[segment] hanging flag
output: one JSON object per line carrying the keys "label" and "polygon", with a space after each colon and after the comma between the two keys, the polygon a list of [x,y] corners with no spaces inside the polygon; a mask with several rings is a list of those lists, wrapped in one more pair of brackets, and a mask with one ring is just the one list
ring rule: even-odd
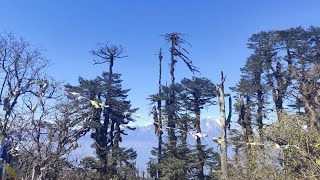
{"label": "hanging flag", "polygon": [[77,97],[77,101],[78,100],[86,99],[86,98],[80,95],[81,96]]}
{"label": "hanging flag", "polygon": [[79,97],[80,95],[80,93],[74,92],[70,92],[68,93],[74,96]]}
{"label": "hanging flag", "polygon": [[320,148],[320,143],[318,143],[313,146],[316,148]]}
{"label": "hanging flag", "polygon": [[20,144],[18,144],[15,148],[14,150],[16,151],[20,151]]}
{"label": "hanging flag", "polygon": [[220,138],[213,138],[213,142],[214,141],[220,144],[222,143],[222,139]]}
{"label": "hanging flag", "polygon": [[110,105],[105,105],[101,103],[99,103],[99,106],[102,108],[108,108],[109,106]]}
{"label": "hanging flag", "polygon": [[308,130],[308,126],[307,125],[303,125],[302,128],[303,129],[306,131]]}
{"label": "hanging flag", "polygon": [[198,137],[197,135],[189,131],[189,134],[195,139],[199,138]]}
{"label": "hanging flag", "polygon": [[203,138],[209,136],[206,134],[196,133],[195,135],[200,138]]}
{"label": "hanging flag", "polygon": [[317,159],[316,162],[316,164],[320,166],[320,160]]}
{"label": "hanging flag", "polygon": [[96,108],[101,108],[98,102],[91,100],[90,99],[91,104]]}
{"label": "hanging flag", "polygon": [[245,144],[255,146],[258,145],[263,145],[263,144],[256,142],[250,142],[252,143],[247,143]]}
{"label": "hanging flag", "polygon": [[271,147],[275,149],[280,149],[280,145],[276,143],[274,144],[269,144],[269,147]]}
{"label": "hanging flag", "polygon": [[158,127],[156,133],[157,131],[157,134],[158,136],[162,134],[162,128]]}
{"label": "hanging flag", "polygon": [[75,141],[71,142],[71,144],[74,151],[78,146],[78,143]]}

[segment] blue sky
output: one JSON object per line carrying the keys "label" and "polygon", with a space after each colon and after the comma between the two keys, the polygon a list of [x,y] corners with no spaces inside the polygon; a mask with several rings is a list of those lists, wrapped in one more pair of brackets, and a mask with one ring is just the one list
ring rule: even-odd
{"label": "blue sky", "polygon": [[[106,1],[79,1],[34,1],[2,0],[0,8],[0,31],[8,31],[22,36],[34,46],[45,49],[45,55],[52,63],[47,72],[58,80],[77,85],[77,80],[79,76],[90,79],[101,74],[102,70],[107,70],[107,65],[93,65],[93,57],[89,54],[90,50],[96,48],[98,42],[109,42],[113,44],[121,44],[126,50],[127,58],[116,61],[114,71],[123,74],[124,88],[131,88],[130,97],[134,106],[140,108],[139,112],[145,118],[138,123],[143,124],[148,117],[147,113],[149,109],[147,99],[148,95],[157,91],[157,79],[158,67],[157,54],[160,47],[164,48],[164,58],[163,68],[164,80],[170,81],[168,69],[169,60],[167,47],[161,35],[172,32],[179,32],[187,34],[186,39],[193,47],[189,47],[190,57],[201,72],[201,76],[207,77],[216,83],[220,80],[219,74],[222,69],[227,76],[226,87],[232,86],[238,81],[240,74],[240,69],[244,64],[246,59],[251,53],[246,47],[247,40],[255,32],[277,29],[284,29],[299,26],[307,27],[311,25],[320,26],[320,1],[314,0],[307,1],[289,0],[250,0],[234,1],[228,0],[222,1],[204,0],[200,1],[178,0],[145,1],[122,0]],[[176,75],[178,79],[193,76],[184,64],[178,63],[176,69]],[[209,108],[207,114],[214,114],[213,108]]]}

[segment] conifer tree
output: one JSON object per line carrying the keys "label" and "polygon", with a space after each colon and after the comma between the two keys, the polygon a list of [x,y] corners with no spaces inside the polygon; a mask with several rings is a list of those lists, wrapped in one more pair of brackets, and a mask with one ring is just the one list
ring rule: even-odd
{"label": "conifer tree", "polygon": [[[189,106],[189,110],[195,114],[195,118],[194,127],[196,129],[196,133],[201,133],[200,121],[201,119],[201,109],[203,109],[203,107],[212,103],[212,98],[216,97],[215,93],[215,89],[214,84],[209,80],[210,79],[193,77],[194,78],[190,79],[185,78],[181,81],[183,86],[186,92],[186,96]],[[200,137],[197,137],[196,142],[197,140],[197,146],[196,144],[198,160],[197,175],[198,179],[204,179],[204,166],[206,159],[205,160],[206,155],[202,145]]]}
{"label": "conifer tree", "polygon": [[[124,173],[128,168],[124,167],[132,167],[132,164],[137,155],[133,149],[129,149],[123,148],[119,145],[122,140],[121,135],[127,135],[125,131],[127,129],[132,129],[127,124],[133,120],[130,115],[138,109],[131,108],[131,102],[127,100],[129,89],[123,89],[121,83],[121,74],[115,73],[113,71],[114,60],[125,57],[122,55],[123,51],[122,46],[112,46],[105,44],[97,50],[93,50],[92,54],[100,58],[99,60],[95,60],[95,64],[109,63],[109,72],[103,72],[102,75],[92,80],[84,80],[83,78],[79,78],[79,86],[75,87],[69,85],[67,87],[76,91],[85,96],[89,100],[81,100],[92,103],[91,110],[94,121],[91,122],[91,126],[94,130],[91,136],[94,140],[94,145],[99,161],[104,165],[99,170],[102,178],[118,178],[122,177]],[[94,101],[97,104],[93,104]]]}
{"label": "conifer tree", "polygon": [[[171,44],[170,49],[170,67],[171,83],[172,87],[174,87],[175,81],[175,75],[174,73],[175,69],[175,65],[178,61],[177,62],[177,58],[180,58],[187,66],[191,72],[198,72],[197,68],[193,65],[191,60],[190,60],[186,54],[190,54],[189,53],[186,49],[181,46],[186,43],[188,42],[184,40],[183,34],[174,32],[169,34],[164,35],[166,42]],[[170,147],[174,148],[176,139],[175,132],[174,130],[176,122],[175,117],[176,116],[175,111],[171,111],[168,115],[168,126],[172,128],[168,130],[168,137],[170,145]],[[172,90],[170,93],[170,97],[167,101],[167,107],[169,107],[173,105],[173,104],[178,101],[175,101],[175,88],[172,88]],[[173,148],[171,153],[175,154]]]}

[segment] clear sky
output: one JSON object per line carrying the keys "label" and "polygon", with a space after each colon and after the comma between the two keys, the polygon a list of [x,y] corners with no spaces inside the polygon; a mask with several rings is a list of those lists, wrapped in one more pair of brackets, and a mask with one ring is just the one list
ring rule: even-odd
{"label": "clear sky", "polygon": [[[246,47],[247,39],[254,33],[267,30],[282,29],[299,26],[307,27],[311,25],[320,26],[320,1],[316,0],[232,0],[197,0],[157,0],[113,0],[88,1],[82,0],[67,1],[59,0],[52,1],[30,0],[26,1],[12,0],[0,0],[0,31],[7,31],[22,36],[33,45],[45,49],[45,55],[52,63],[47,72],[58,80],[77,85],[77,80],[79,76],[90,79],[101,74],[102,70],[107,70],[107,65],[93,65],[93,57],[89,54],[90,50],[96,48],[98,42],[109,42],[113,44],[121,44],[126,50],[128,57],[115,63],[115,72],[123,73],[124,87],[132,89],[129,98],[132,102],[134,107],[139,107],[144,119],[148,119],[147,113],[149,109],[147,99],[148,95],[157,91],[158,65],[157,53],[160,47],[164,48],[164,58],[163,68],[164,80],[170,81],[168,69],[169,59],[167,47],[161,35],[172,32],[179,32],[187,34],[186,39],[193,47],[187,47],[190,52],[190,57],[201,72],[201,76],[207,77],[216,83],[220,80],[219,74],[222,69],[227,76],[226,87],[232,86],[238,81],[240,74],[240,69],[251,52]],[[176,68],[176,74],[178,78],[192,76],[185,65],[179,62]],[[207,109],[209,115],[212,109]],[[140,123],[145,123],[142,119]]]}

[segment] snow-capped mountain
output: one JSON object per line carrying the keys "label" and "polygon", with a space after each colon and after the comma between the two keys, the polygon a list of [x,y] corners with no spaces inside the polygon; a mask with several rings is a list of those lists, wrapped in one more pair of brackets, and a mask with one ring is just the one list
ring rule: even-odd
{"label": "snow-capped mountain", "polygon": [[[123,147],[132,148],[136,151],[138,155],[136,160],[139,167],[140,171],[144,170],[148,169],[146,164],[150,159],[151,155],[151,151],[153,147],[157,147],[158,138],[154,131],[154,124],[150,123],[144,126],[137,126],[135,131],[127,130],[128,135],[123,137],[123,141],[120,145]],[[210,117],[201,120],[201,126],[202,134],[206,134],[208,136],[202,139],[203,144],[207,144],[209,147],[213,147],[218,152],[218,147],[217,143],[213,142],[211,138],[220,136],[220,127],[219,123],[215,120]],[[79,143],[80,148],[77,149],[75,153],[77,157],[94,156],[95,150],[90,146],[93,142],[90,136],[89,132],[87,135],[79,139],[78,143]],[[195,144],[196,140],[189,134],[187,140],[189,144]],[[164,136],[168,133],[165,131]],[[196,132],[191,130],[194,134]]]}
{"label": "snow-capped mountain", "polygon": [[[149,125],[137,127],[136,131],[128,131],[129,135],[123,137],[123,141],[122,146],[125,147],[131,147],[136,150],[138,155],[137,160],[138,165],[140,170],[146,170],[147,166],[146,164],[150,159],[151,155],[151,151],[153,147],[157,147],[158,138],[154,131],[154,125],[150,123]],[[212,141],[212,137],[220,137],[220,125],[212,118],[201,119],[201,126],[202,134],[208,135],[207,137],[203,138],[202,142],[210,147],[213,147],[217,151],[218,147],[216,143]],[[189,144],[195,144],[196,140],[189,134],[187,140]],[[164,136],[168,133],[165,131]],[[196,132],[191,130],[191,132]]]}

